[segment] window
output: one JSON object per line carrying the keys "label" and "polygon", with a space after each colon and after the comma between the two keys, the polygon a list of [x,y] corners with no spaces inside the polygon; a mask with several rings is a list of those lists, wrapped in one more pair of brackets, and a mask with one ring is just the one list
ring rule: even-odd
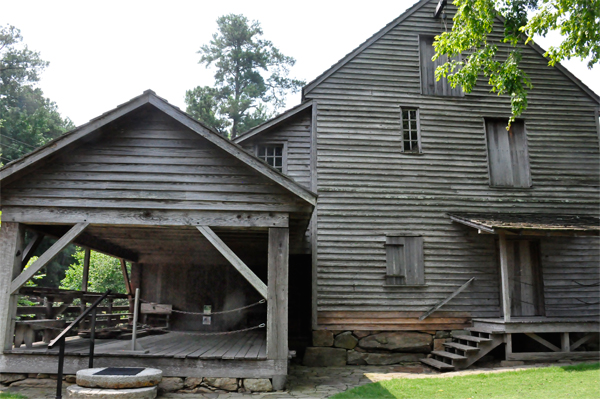
{"label": "window", "polygon": [[423,250],[423,238],[420,236],[400,235],[386,236],[386,260],[387,266],[386,281],[386,285],[404,285],[408,286],[415,285],[425,285],[424,273]]}
{"label": "window", "polygon": [[285,173],[285,149],[283,144],[266,144],[257,146],[257,157],[263,160],[272,167],[280,172]]}
{"label": "window", "polygon": [[532,186],[531,181],[526,133],[523,121],[516,121],[512,123],[509,130],[506,129],[507,119],[486,119],[485,124],[488,152],[488,164],[490,185],[497,187],[506,187],[527,188]]}
{"label": "window", "polygon": [[421,153],[420,125],[419,120],[419,110],[415,108],[401,108],[401,125],[402,147],[402,152],[413,153]]}
{"label": "window", "polygon": [[441,56],[434,61],[431,60],[435,53],[435,50],[433,46],[434,36],[419,35],[419,45],[421,77],[421,93],[425,95],[448,96],[461,97],[463,94],[461,87],[452,88],[450,84],[446,78],[442,78],[437,82],[435,76],[435,71],[437,67],[446,63],[448,59],[447,56]]}

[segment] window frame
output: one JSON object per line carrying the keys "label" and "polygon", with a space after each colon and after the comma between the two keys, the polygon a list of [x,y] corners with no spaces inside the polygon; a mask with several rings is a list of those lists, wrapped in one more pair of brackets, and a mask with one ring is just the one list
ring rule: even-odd
{"label": "window frame", "polygon": [[266,160],[259,156],[259,147],[274,147],[278,146],[282,148],[282,168],[281,173],[286,174],[287,172],[287,142],[277,141],[264,141],[266,142],[256,143],[254,147],[254,155],[262,161],[277,171],[277,168],[268,164]]}
{"label": "window frame", "polygon": [[[426,287],[425,275],[424,252],[424,243],[423,236],[417,234],[405,233],[391,233],[386,235],[386,239],[384,245],[386,253],[386,271],[384,287]],[[398,259],[398,265],[393,264],[394,258]],[[402,248],[396,255],[395,251],[396,248]]]}
{"label": "window frame", "polygon": [[[401,147],[401,152],[405,154],[409,154],[416,155],[423,153],[422,149],[421,132],[420,115],[420,111],[419,107],[413,106],[400,106],[400,125]],[[404,111],[416,111],[417,133],[417,144],[418,148],[414,150],[405,151],[404,126]]]}

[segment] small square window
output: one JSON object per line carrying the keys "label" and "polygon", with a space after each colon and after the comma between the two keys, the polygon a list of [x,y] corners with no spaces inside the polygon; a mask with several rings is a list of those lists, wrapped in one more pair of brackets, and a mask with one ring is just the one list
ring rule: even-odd
{"label": "small square window", "polygon": [[256,151],[257,157],[261,159],[274,168],[280,172],[284,173],[284,145],[280,144],[269,144],[265,145],[259,145]]}
{"label": "small square window", "polygon": [[421,146],[419,115],[419,110],[416,108],[401,108],[402,144],[402,152],[409,153],[422,153]]}

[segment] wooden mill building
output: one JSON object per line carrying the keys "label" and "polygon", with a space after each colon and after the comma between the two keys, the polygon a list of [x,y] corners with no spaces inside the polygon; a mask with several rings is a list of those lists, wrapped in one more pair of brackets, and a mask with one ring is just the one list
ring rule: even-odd
{"label": "wooden mill building", "polygon": [[[53,372],[56,363],[40,353],[12,350],[16,295],[21,287],[43,264],[22,271],[24,229],[59,237],[63,249],[70,241],[132,262],[132,287],[140,287],[145,300],[172,304],[174,309],[199,311],[208,303],[216,310],[241,306],[266,298],[267,306],[230,318],[216,318],[209,328],[199,319],[174,315],[171,328],[178,331],[216,331],[244,329],[266,322],[266,335],[255,332],[222,343],[223,350],[180,352],[172,357],[115,357],[127,363],[158,366],[171,375],[284,378],[288,368],[288,306],[290,334],[317,331],[431,331],[473,328],[472,334],[454,342],[449,355],[437,354],[429,364],[442,368],[467,366],[491,348],[505,343],[507,360],[579,358],[599,355],[581,350],[597,338],[600,295],[599,198],[600,194],[599,97],[560,65],[550,68],[538,45],[522,45],[522,66],[532,80],[528,110],[507,130],[509,98],[492,94],[483,82],[468,94],[433,79],[432,39],[451,25],[452,7],[436,14],[437,0],[421,0],[305,87],[301,104],[229,142],[149,91],[0,170],[2,197],[0,325],[0,371],[26,371],[35,358],[37,371]],[[531,338],[546,351],[513,348],[514,334]],[[76,370],[85,361],[74,351],[66,366]]]}

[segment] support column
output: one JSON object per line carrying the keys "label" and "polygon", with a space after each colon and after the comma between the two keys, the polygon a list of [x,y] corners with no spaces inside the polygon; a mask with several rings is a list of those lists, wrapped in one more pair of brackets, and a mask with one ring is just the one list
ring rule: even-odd
{"label": "support column", "polygon": [[287,363],[289,350],[288,343],[288,276],[289,272],[288,268],[289,256],[289,228],[269,228],[268,260],[267,333],[267,359],[284,362],[285,366],[285,374],[273,376],[273,389],[280,390],[285,387],[287,372]]}
{"label": "support column", "polygon": [[511,307],[510,288],[510,284],[508,270],[508,251],[505,233],[503,232],[499,232],[499,241],[500,263],[501,281],[503,313],[505,322],[509,322],[511,318]]}
{"label": "support column", "polygon": [[11,282],[21,273],[22,267],[22,260],[24,240],[24,225],[14,222],[3,222],[0,229],[0,281],[2,281],[0,288],[0,353],[12,349],[18,296],[15,294],[11,294]]}

